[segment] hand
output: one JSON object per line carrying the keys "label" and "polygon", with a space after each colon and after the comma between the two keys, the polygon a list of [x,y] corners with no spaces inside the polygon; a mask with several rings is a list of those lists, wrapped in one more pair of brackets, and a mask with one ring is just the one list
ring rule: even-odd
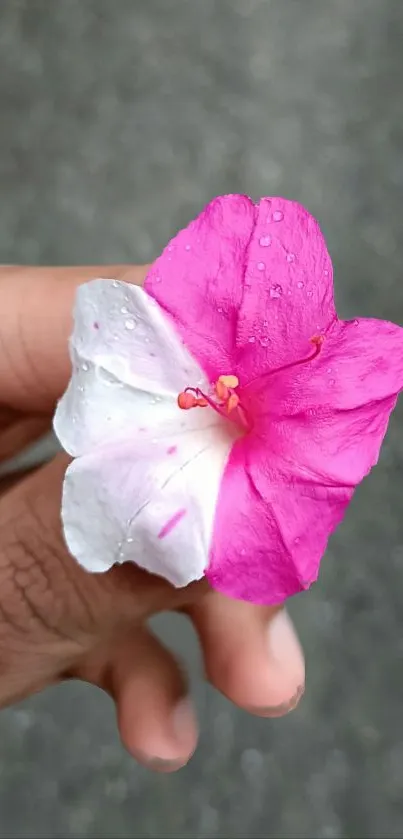
{"label": "hand", "polygon": [[[169,772],[185,764],[193,752],[197,741],[197,727],[179,664],[147,628],[147,618],[163,610],[180,610],[189,616],[199,634],[207,678],[236,705],[260,716],[279,716],[294,708],[304,689],[303,655],[291,624],[283,609],[258,607],[228,599],[208,589],[204,580],[181,591],[131,565],[116,567],[105,575],[90,575],[83,571],[66,551],[60,528],[61,487],[68,458],[61,454],[50,463],[16,480],[8,478],[0,486],[0,707],[12,703],[63,679],[82,678],[108,692],[116,703],[119,729],[124,745],[141,763]],[[62,394],[69,377],[68,338],[71,328],[71,312],[77,285],[97,275],[141,284],[146,269],[126,266],[71,268],[26,268],[13,266],[0,268],[0,461],[5,461],[49,428],[56,399]]]}

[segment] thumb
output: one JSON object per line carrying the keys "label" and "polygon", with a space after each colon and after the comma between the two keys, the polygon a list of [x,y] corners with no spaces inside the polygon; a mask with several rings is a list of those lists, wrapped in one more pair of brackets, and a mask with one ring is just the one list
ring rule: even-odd
{"label": "thumb", "polygon": [[72,326],[72,313],[76,291],[79,285],[93,278],[101,277],[125,280],[140,285],[145,278],[146,267],[122,265],[71,267],[64,268],[7,266],[0,267],[0,309],[2,316],[0,331],[0,393],[3,404],[15,409],[39,413],[50,411],[65,389],[70,373],[68,342]]}

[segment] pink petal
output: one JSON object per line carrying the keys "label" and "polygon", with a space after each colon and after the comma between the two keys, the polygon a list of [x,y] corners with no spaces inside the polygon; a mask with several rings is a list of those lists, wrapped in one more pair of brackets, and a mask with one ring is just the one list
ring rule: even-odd
{"label": "pink petal", "polygon": [[308,341],[316,333],[326,331],[335,317],[332,282],[332,267],[323,237],[315,220],[299,204],[280,198],[262,199],[256,207],[246,196],[233,195],[214,199],[195,221],[177,235],[152,267],[146,282],[146,289],[173,318],[176,326],[188,348],[212,381],[224,372],[236,373],[243,384],[266,370],[276,367],[305,353]]}
{"label": "pink petal", "polygon": [[263,463],[256,462],[252,472],[249,461],[248,442],[246,439],[237,443],[233,449],[223,477],[216,514],[210,562],[206,575],[212,587],[229,596],[259,604],[275,604],[308,587],[317,578],[319,566],[330,534],[340,521],[352,495],[352,489],[320,485],[309,480],[295,477],[292,471],[279,471],[278,464],[271,468],[269,458]]}
{"label": "pink petal", "polygon": [[391,412],[395,406],[397,395],[403,386],[403,329],[388,322],[363,319],[335,324],[323,346],[320,355],[313,361],[279,374],[266,382],[266,387],[261,388],[261,415],[256,428],[255,457],[269,462],[272,456],[280,457],[294,466],[295,475],[310,473],[317,481],[354,486],[368,473],[372,466],[376,464]]}

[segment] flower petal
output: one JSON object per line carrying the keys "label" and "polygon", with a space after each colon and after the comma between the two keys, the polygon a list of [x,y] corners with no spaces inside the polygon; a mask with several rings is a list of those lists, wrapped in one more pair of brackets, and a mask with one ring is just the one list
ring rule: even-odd
{"label": "flower petal", "polygon": [[279,468],[278,463],[269,467],[268,463],[255,462],[252,470],[247,441],[240,441],[233,448],[224,473],[216,514],[210,562],[206,575],[212,587],[231,597],[265,605],[281,603],[288,597],[308,587],[317,577],[319,566],[330,534],[340,521],[352,495],[351,488],[330,487],[299,478]]}
{"label": "flower petal", "polygon": [[62,517],[67,547],[85,569],[95,572],[106,571],[115,563],[131,561],[153,573],[158,574],[179,588],[203,576],[207,563],[216,501],[222,474],[231,444],[230,438],[219,429],[186,435],[179,443],[175,439],[146,447],[128,443],[109,446],[73,461],[66,473],[63,496]]}
{"label": "flower petal", "polygon": [[257,426],[256,457],[269,461],[271,456],[280,457],[292,464],[295,476],[308,472],[321,482],[355,486],[376,463],[391,413],[396,403],[397,395],[403,386],[403,329],[393,324],[378,320],[363,319],[335,323],[317,358],[313,361],[278,374],[261,389],[261,415]]}
{"label": "flower petal", "polygon": [[117,437],[132,438],[148,436],[168,435],[174,429],[181,433],[217,422],[217,417],[210,411],[179,412],[176,400],[178,393],[190,384],[207,387],[203,373],[182,343],[170,321],[158,306],[142,289],[122,282],[107,280],[95,280],[81,286],[78,291],[74,316],[74,329],[70,344],[73,373],[68,389],[58,404],[54,420],[55,432],[66,451],[75,457],[92,451],[94,447],[116,441]]}
{"label": "flower petal", "polygon": [[245,196],[232,195],[214,199],[195,221],[177,235],[154,264],[146,280],[146,289],[173,318],[178,331],[189,349],[212,382],[223,373],[236,374],[243,385],[266,371],[298,358],[305,353],[308,340],[318,332],[325,332],[335,317],[331,262],[318,224],[300,204],[280,198],[265,198],[256,206]]}

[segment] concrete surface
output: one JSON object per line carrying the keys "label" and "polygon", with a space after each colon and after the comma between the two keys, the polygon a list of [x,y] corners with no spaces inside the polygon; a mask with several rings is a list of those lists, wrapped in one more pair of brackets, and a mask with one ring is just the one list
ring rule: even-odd
{"label": "concrete surface", "polygon": [[[403,49],[403,4],[397,0],[187,0],[0,0],[0,257],[3,262],[59,263],[151,260],[170,235],[217,193],[242,190],[253,195],[278,193],[303,201],[322,222],[335,263],[338,304],[343,315],[379,315],[403,322]],[[204,686],[198,673],[196,643],[175,618],[162,623],[176,648],[180,647],[195,672],[195,691],[202,718],[201,746],[188,769],[173,777],[156,777],[135,766],[119,745],[111,706],[105,696],[77,684],[56,689],[0,716],[0,837],[278,837],[401,837],[403,833],[403,440],[401,407],[394,416],[379,467],[359,490],[343,525],[334,537],[316,589],[291,605],[306,648],[308,667],[307,695],[299,711],[286,720],[271,722],[250,719]]]}

